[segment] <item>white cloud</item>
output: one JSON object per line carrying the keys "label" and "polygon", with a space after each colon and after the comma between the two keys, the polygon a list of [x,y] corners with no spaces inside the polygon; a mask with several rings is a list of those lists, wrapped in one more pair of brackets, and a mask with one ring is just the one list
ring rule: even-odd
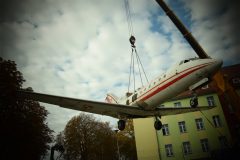
{"label": "white cloud", "polygon": [[[130,45],[128,41],[129,36],[127,26],[123,1],[97,0],[86,1],[80,0],[75,0],[67,1],[61,0],[55,1],[51,0],[41,1],[35,0],[30,3],[24,2],[17,2],[9,6],[16,12],[10,12],[6,10],[9,16],[0,24],[0,31],[3,35],[5,41],[0,43],[3,44],[4,58],[15,60],[24,76],[26,80],[25,86],[31,86],[36,92],[40,92],[70,97],[103,101],[105,97],[106,92],[112,92],[119,96],[123,95],[127,90],[129,66],[130,64]],[[182,59],[196,55],[185,41],[182,36],[172,23],[165,15],[153,16],[161,10],[155,1],[139,0],[129,0],[132,6],[133,18],[132,16],[134,33],[137,39],[136,45],[141,59],[145,67],[147,74],[150,79],[162,73],[170,66]],[[185,7],[190,11],[193,22],[192,27],[193,33],[211,56],[222,57],[226,50],[229,56],[228,60],[236,56],[236,48],[229,47],[228,49],[221,47],[219,49],[220,44],[229,45],[235,44],[237,42],[227,37],[227,33],[231,33],[228,26],[221,23],[217,20],[208,19],[207,21],[203,21],[210,13],[209,9],[203,4],[198,5],[199,1],[183,1],[188,2]],[[57,132],[63,129],[66,123],[73,115],[77,115],[79,112],[44,104],[50,112],[48,119],[48,125]],[[228,11],[221,19],[225,22],[229,22]],[[114,123],[117,121],[102,115],[101,120],[110,120]],[[159,31],[154,31],[150,28],[159,24]],[[221,33],[213,28],[217,26],[221,26]],[[157,18],[157,24],[153,24],[152,18]]]}
{"label": "white cloud", "polygon": [[187,0],[185,4],[190,11],[193,23],[192,26],[192,32],[196,37],[205,50],[211,57],[223,59],[225,64],[238,63],[240,58],[239,53],[238,55],[239,50],[239,46],[240,42],[239,39],[240,33],[239,35],[238,29],[240,25],[238,18],[240,16],[239,9],[240,5],[239,1],[235,1],[233,0],[229,1],[223,0],[199,1],[195,0],[191,1]]}

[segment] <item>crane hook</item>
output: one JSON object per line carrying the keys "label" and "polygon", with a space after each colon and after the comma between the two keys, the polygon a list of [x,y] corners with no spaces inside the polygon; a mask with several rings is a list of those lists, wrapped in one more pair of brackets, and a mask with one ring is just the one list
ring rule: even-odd
{"label": "crane hook", "polygon": [[130,42],[132,47],[135,48],[135,45],[136,39],[132,34],[131,37],[129,39]]}

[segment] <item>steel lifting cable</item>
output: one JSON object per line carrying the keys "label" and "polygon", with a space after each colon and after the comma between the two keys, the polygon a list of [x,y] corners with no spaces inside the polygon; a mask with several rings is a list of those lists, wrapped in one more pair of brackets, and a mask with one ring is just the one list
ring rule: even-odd
{"label": "steel lifting cable", "polygon": [[145,77],[147,81],[147,83],[149,83],[146,73],[143,66],[140,58],[137,52],[136,48],[135,47],[135,52],[138,60],[140,64],[143,71]]}
{"label": "steel lifting cable", "polygon": [[133,73],[134,85],[134,93],[135,91],[135,71],[134,58],[134,51],[133,53],[133,68],[132,66]]}
{"label": "steel lifting cable", "polygon": [[131,35],[133,35],[133,27],[132,22],[130,9],[129,5],[129,1],[128,0],[124,0],[125,11],[127,20],[128,28],[130,39],[129,39],[131,44],[132,50],[131,55],[130,70],[129,76],[128,91],[129,94],[131,82],[131,76],[133,71],[133,76],[134,90],[135,92],[135,80],[134,65],[134,49],[133,49],[135,41],[135,37]]}
{"label": "steel lifting cable", "polygon": [[135,50],[132,50],[131,56],[130,69],[129,80],[128,89],[128,93],[130,93],[129,90],[130,90],[131,78],[131,74],[133,73],[134,88],[135,91],[135,78],[134,65],[134,52],[133,51]]}
{"label": "steel lifting cable", "polygon": [[131,75],[133,74],[134,91],[135,93],[135,68],[134,59],[136,55],[136,62],[138,66],[139,75],[141,80],[141,82],[143,87],[143,79],[141,73],[141,68],[143,72],[146,79],[147,83],[149,83],[148,79],[146,75],[146,73],[141,62],[141,60],[137,52],[135,44],[136,40],[136,39],[133,35],[133,27],[132,23],[130,7],[129,6],[129,2],[128,0],[124,0],[124,4],[126,13],[127,20],[129,33],[130,37],[129,40],[131,45],[132,51],[131,55],[130,70],[129,79],[128,90],[128,94],[129,92],[131,81]]}
{"label": "steel lifting cable", "polygon": [[201,113],[206,119],[213,128],[215,128],[215,129],[221,137],[222,136],[223,136],[221,132],[217,129],[215,127],[205,114],[200,110]]}
{"label": "steel lifting cable", "polygon": [[131,78],[132,68],[132,63],[133,55],[133,51],[132,49],[131,58],[130,66],[129,75],[129,79],[128,88],[128,92],[129,94],[129,90],[131,82]]}
{"label": "steel lifting cable", "polygon": [[[209,119],[203,112],[203,111],[200,110],[201,113],[206,119],[209,123],[217,132],[220,136],[224,136],[223,135],[220,130],[217,129],[212,123]],[[227,145],[229,145],[228,143]]]}
{"label": "steel lifting cable", "polygon": [[135,37],[134,37],[134,41],[132,40],[131,39],[133,36],[131,36],[130,40],[130,41],[132,48],[131,56],[130,71],[129,78],[128,93],[129,91],[131,80],[131,75],[133,72],[133,76],[134,90],[135,93],[135,62],[134,60],[136,56],[136,62],[138,66],[138,68],[140,79],[143,87],[143,80],[141,70],[142,68],[142,72],[143,72],[146,79],[147,83],[149,83],[146,73],[143,66],[140,58],[136,49],[135,44]]}
{"label": "steel lifting cable", "polygon": [[130,9],[129,5],[129,1],[128,0],[124,0],[124,4],[125,8],[127,21],[128,25],[129,34],[130,36],[133,35],[133,27],[132,22]]}
{"label": "steel lifting cable", "polygon": [[143,86],[143,82],[141,74],[141,71],[139,63],[140,63],[139,60],[138,55],[136,53],[136,57],[138,68],[139,73],[141,81],[142,86]]}

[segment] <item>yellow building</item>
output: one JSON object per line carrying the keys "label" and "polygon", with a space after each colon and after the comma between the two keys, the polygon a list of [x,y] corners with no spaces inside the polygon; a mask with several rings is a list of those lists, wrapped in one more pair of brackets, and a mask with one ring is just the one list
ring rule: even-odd
{"label": "yellow building", "polygon": [[[150,118],[134,119],[133,122],[134,126],[137,155],[139,160],[152,160],[167,159],[171,160],[190,159],[237,159],[240,146],[240,110],[239,106],[240,84],[240,64],[231,66],[223,67],[221,71],[222,75],[224,75],[225,81],[233,87],[235,94],[228,86],[225,91],[226,92],[219,91],[215,84],[211,83],[197,91],[198,96],[199,106],[217,106],[212,109],[200,112],[195,112],[169,116],[165,116],[161,118],[163,128],[158,131],[155,130],[154,125],[155,118]],[[189,106],[189,102],[192,95],[189,91],[187,91],[172,99],[171,100],[160,105],[160,107],[174,107]],[[233,105],[232,101],[235,101],[235,105]]]}
{"label": "yellow building", "polygon": [[[155,118],[149,118],[135,119],[133,120],[137,153],[138,159],[141,160],[152,160],[167,159],[171,160],[190,159],[237,159],[240,146],[240,114],[239,110],[240,76],[240,64],[237,65],[229,66],[222,68],[221,72],[225,79],[225,81],[232,85],[234,91],[227,88],[224,92],[220,92],[214,83],[212,83],[202,88],[197,91],[198,96],[199,106],[217,106],[212,109],[200,112],[200,111],[176,115],[162,117],[161,119],[163,126],[162,130],[156,131],[154,128],[154,124]],[[172,99],[171,100],[160,105],[160,107],[174,107],[189,106],[189,102],[192,95],[189,91],[187,91]],[[235,100],[235,106],[231,103]],[[230,96],[234,94],[234,98]]]}
{"label": "yellow building", "polygon": [[[190,159],[208,159],[217,156],[225,156],[218,153],[220,150],[229,148],[232,144],[231,137],[221,105],[218,97],[213,86],[209,85],[199,90],[198,95],[199,106],[217,106],[212,109],[200,112],[196,112],[162,117],[161,119],[163,126],[162,130],[156,131],[154,128],[154,124],[155,118],[134,119],[134,126],[137,155],[139,160],[152,160],[167,159],[171,160]],[[189,92],[185,92],[172,100],[161,105],[161,107],[168,107],[175,106],[173,107],[189,106],[189,102],[191,96]]]}
{"label": "yellow building", "polygon": [[[160,131],[156,131],[153,126],[155,118],[134,119],[134,126],[136,145],[138,158],[139,160],[158,159],[204,159],[216,156],[227,156],[219,153],[224,150],[224,154],[233,144],[226,119],[225,120],[226,111],[224,112],[218,96],[216,88],[213,84],[209,85],[197,91],[199,103],[199,106],[217,106],[210,110],[199,112],[195,112],[183,114],[162,117],[161,120],[163,124],[163,128]],[[173,107],[189,106],[189,102],[191,96],[190,92],[186,92],[169,101],[164,103],[161,107]],[[221,102],[223,102],[222,98]]]}

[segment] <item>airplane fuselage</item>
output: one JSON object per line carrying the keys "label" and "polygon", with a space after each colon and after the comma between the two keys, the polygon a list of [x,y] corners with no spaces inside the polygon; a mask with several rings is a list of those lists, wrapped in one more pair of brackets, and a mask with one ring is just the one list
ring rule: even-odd
{"label": "airplane fuselage", "polygon": [[211,78],[214,73],[218,71],[222,64],[222,61],[218,60],[210,59],[197,59],[195,58],[182,61],[178,64],[171,68],[164,74],[151,81],[149,84],[137,90],[133,93],[119,99],[115,96],[109,93],[106,98],[107,103],[88,100],[64,97],[59,96],[33,92],[32,90],[21,90],[17,91],[17,97],[25,99],[34,100],[46,103],[57,105],[61,107],[71,109],[92,113],[110,116],[116,118],[120,119],[118,122],[118,129],[122,131],[125,127],[125,120],[129,118],[140,118],[154,116],[156,117],[156,121],[154,122],[154,126],[157,130],[161,129],[162,125],[161,121],[158,118],[162,116],[179,114],[202,110],[211,109],[205,106],[200,107],[196,107],[197,105],[196,99],[191,99],[190,103],[191,107],[179,107],[175,108],[169,107],[162,108],[158,106],[171,98],[175,97],[180,93],[188,89],[195,89],[205,84]]}
{"label": "airplane fuselage", "polygon": [[164,74],[151,81],[149,84],[137,90],[132,94],[130,96],[121,98],[117,103],[122,104],[130,105],[131,106],[140,107],[146,110],[152,110],[167,100],[176,96],[184,91],[188,89],[193,85],[205,78],[211,78],[214,73],[218,71],[222,64],[222,60],[210,59],[212,58],[204,59],[193,58],[191,59],[183,60],[178,64],[171,68]]}

